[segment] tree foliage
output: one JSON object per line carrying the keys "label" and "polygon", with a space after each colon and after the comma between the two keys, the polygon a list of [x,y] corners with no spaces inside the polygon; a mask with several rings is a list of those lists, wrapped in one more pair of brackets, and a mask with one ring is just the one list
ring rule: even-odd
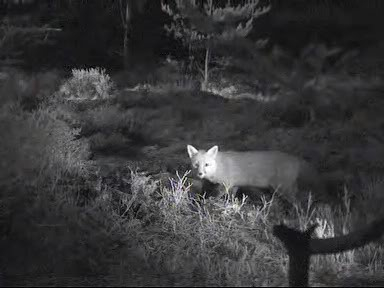
{"label": "tree foliage", "polygon": [[162,3],[162,10],[172,18],[171,24],[164,27],[166,31],[176,39],[180,39],[185,46],[189,48],[190,58],[193,60],[198,53],[205,49],[205,62],[204,69],[200,69],[204,80],[202,87],[206,87],[208,80],[208,68],[213,48],[224,41],[233,41],[239,37],[245,37],[249,34],[253,27],[253,20],[261,15],[266,13],[270,10],[270,6],[262,7],[259,0],[250,0],[236,6],[231,4],[231,1],[227,1],[224,5],[221,1],[206,0],[208,1],[186,0],[175,0],[174,5]]}

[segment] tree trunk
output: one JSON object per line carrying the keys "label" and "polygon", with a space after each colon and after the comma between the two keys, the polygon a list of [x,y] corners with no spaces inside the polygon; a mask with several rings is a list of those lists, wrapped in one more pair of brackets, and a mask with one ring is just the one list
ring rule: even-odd
{"label": "tree trunk", "polygon": [[204,92],[207,88],[209,79],[209,66],[210,50],[209,45],[206,49],[205,61],[204,72],[204,80],[202,84],[202,89]]}
{"label": "tree trunk", "polygon": [[130,60],[129,53],[129,46],[128,48],[129,42],[129,33],[127,27],[124,27],[124,32],[123,49],[123,61],[124,69],[126,70],[128,68]]}
{"label": "tree trunk", "polygon": [[130,46],[131,30],[131,4],[132,4],[130,0],[125,1],[125,7],[123,7],[122,2],[121,0],[120,3],[120,7],[121,11],[122,23],[124,28],[123,47],[123,61],[124,69],[128,69],[130,65],[130,49],[129,44]]}

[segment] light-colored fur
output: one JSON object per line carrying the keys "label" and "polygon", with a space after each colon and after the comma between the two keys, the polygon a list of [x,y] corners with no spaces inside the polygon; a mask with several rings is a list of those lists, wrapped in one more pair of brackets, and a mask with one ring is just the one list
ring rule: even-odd
{"label": "light-colored fur", "polygon": [[277,189],[289,202],[303,198],[296,193],[301,192],[306,193],[310,191],[316,193],[321,187],[319,176],[314,168],[307,162],[299,158],[289,154],[277,151],[258,151],[238,152],[232,151],[222,152],[218,150],[218,146],[214,146],[207,151],[203,150],[199,150],[188,144],[187,149],[193,167],[196,171],[199,178],[208,180],[214,183],[222,184],[233,193],[240,187],[245,186],[251,186],[261,188],[268,188]]}

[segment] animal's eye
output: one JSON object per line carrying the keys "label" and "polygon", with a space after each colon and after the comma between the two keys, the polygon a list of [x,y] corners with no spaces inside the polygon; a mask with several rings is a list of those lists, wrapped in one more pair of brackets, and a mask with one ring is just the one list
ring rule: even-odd
{"label": "animal's eye", "polygon": [[198,164],[196,163],[194,164],[193,165],[194,168],[198,168]]}
{"label": "animal's eye", "polygon": [[208,167],[210,164],[209,163],[205,163],[205,167]]}

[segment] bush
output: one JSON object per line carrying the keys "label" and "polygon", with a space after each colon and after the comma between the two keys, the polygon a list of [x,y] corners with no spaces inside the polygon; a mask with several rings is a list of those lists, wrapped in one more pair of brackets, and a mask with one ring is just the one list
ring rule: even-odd
{"label": "bush", "polygon": [[[132,226],[131,239],[135,239],[139,244],[138,251],[146,251],[141,255],[154,269],[167,275],[178,275],[175,286],[181,283],[189,283],[194,286],[206,285],[223,286],[230,286],[261,285],[267,278],[268,271],[274,271],[276,278],[269,281],[277,285],[284,282],[284,275],[281,268],[281,250],[265,244],[265,236],[269,233],[265,223],[269,219],[270,203],[265,202],[262,207],[245,207],[245,197],[241,200],[233,198],[225,200],[213,201],[192,199],[189,194],[190,187],[185,174],[181,176],[177,174],[178,179],[170,179],[172,186],[168,189],[137,173],[131,174],[131,188],[130,207],[134,207],[137,200],[142,213],[144,209],[147,217],[139,217],[144,229],[140,229],[140,225]],[[156,184],[161,188],[157,194]],[[156,194],[161,197],[160,201],[156,199]],[[144,195],[139,198],[133,195]],[[266,257],[271,260],[265,261]]]}
{"label": "bush", "polygon": [[87,143],[82,140],[77,139],[79,129],[72,129],[64,122],[58,119],[53,111],[45,109],[40,109],[31,113],[25,113],[16,106],[11,109],[7,107],[0,108],[0,135],[2,140],[0,144],[0,156],[2,160],[1,167],[1,175],[0,186],[7,185],[19,180],[32,183],[38,176],[43,178],[67,173],[79,175],[83,173],[85,163],[89,156],[89,148]]}
{"label": "bush", "polygon": [[95,68],[88,69],[72,69],[72,77],[62,85],[60,89],[60,93],[65,97],[70,100],[93,100],[108,99],[113,96],[114,85],[109,75],[105,73],[105,69]]}
{"label": "bush", "polygon": [[81,128],[72,129],[63,121],[57,118],[56,112],[45,109],[40,109],[31,114],[33,121],[35,121],[37,128],[42,130],[43,133],[46,137],[46,142],[43,150],[47,158],[47,162],[51,168],[55,167],[59,167],[60,171],[66,173],[74,173],[79,175],[83,174],[85,163],[89,158],[90,154],[88,142],[83,139],[79,139]]}

